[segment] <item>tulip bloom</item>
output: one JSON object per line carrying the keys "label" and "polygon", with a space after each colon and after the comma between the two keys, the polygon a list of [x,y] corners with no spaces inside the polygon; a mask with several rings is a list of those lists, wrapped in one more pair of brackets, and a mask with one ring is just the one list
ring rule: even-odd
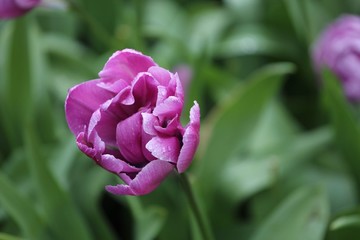
{"label": "tulip bloom", "polygon": [[24,14],[40,4],[41,0],[0,0],[0,19],[8,19],[18,17]]}
{"label": "tulip bloom", "polygon": [[200,118],[200,110],[196,101],[190,111],[190,123],[184,128],[180,123],[180,117],[184,102],[184,92],[178,75],[158,66],[151,58],[131,49],[114,52],[100,73],[98,79],[85,82],[70,89],[65,104],[66,118],[70,129],[76,137],[77,144],[80,150],[95,161],[99,165],[108,171],[118,175],[125,183],[114,186],[106,186],[106,190],[114,194],[127,195],[142,195],[153,191],[166,177],[174,168],[180,173],[185,171],[191,163],[199,142]]}
{"label": "tulip bloom", "polygon": [[340,18],[326,28],[322,33],[313,48],[313,60],[317,71],[320,72],[322,67],[326,66],[333,71],[341,81],[345,94],[350,101],[356,102],[360,102],[360,76],[359,72],[360,66],[360,18],[356,16],[347,15]]}

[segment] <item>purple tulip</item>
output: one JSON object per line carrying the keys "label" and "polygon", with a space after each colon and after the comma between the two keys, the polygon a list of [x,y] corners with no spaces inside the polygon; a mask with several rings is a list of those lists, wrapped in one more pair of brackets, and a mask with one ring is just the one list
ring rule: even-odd
{"label": "purple tulip", "polygon": [[174,168],[181,174],[190,166],[199,142],[200,118],[200,110],[196,101],[190,111],[190,123],[184,128],[180,123],[180,117],[184,102],[184,93],[177,73],[174,74],[158,66],[151,58],[131,49],[114,52],[100,73],[98,79],[82,83],[70,89],[65,104],[66,117],[69,127],[76,137],[78,148],[106,170],[118,175],[126,183],[113,186],[106,186],[106,190],[114,194],[125,195],[142,195],[152,192]]}
{"label": "purple tulip", "polygon": [[355,102],[359,102],[360,100],[360,44],[360,18],[356,16],[347,15],[338,19],[324,30],[314,46],[313,51],[313,58],[315,67],[319,73],[324,65],[333,71],[341,81],[345,94],[350,101]]}
{"label": "purple tulip", "polygon": [[0,19],[8,19],[18,17],[24,14],[40,4],[41,0],[0,0]]}

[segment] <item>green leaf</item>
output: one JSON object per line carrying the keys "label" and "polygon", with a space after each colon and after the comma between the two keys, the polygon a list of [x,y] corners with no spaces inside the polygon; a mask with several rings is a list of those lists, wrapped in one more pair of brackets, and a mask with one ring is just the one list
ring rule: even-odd
{"label": "green leaf", "polygon": [[268,66],[257,72],[248,80],[248,84],[235,89],[229,93],[229,97],[220,103],[209,117],[203,126],[201,134],[202,138],[200,142],[200,154],[203,154],[200,159],[198,181],[199,186],[205,194],[212,188],[214,188],[215,181],[218,171],[229,159],[236,150],[247,142],[250,135],[254,131],[255,124],[267,103],[273,98],[281,85],[283,76],[293,71],[293,65],[286,63],[281,63]]}
{"label": "green leaf", "polygon": [[[14,219],[18,223],[20,227],[24,232],[25,236],[30,239],[42,239],[44,236],[44,223],[36,211],[33,204],[19,193],[15,190],[17,189],[3,173],[0,173],[0,187],[1,191],[0,198],[0,203],[3,207]],[[0,237],[1,240],[1,234]]]}
{"label": "green leaf", "polygon": [[295,0],[284,0],[284,2],[287,8],[288,12],[296,33],[300,39],[307,40],[308,35],[307,32],[307,24],[305,20],[304,11],[302,4],[303,2]]}
{"label": "green leaf", "polygon": [[190,32],[190,36],[188,36],[187,41],[190,52],[202,59],[204,55],[205,56],[212,56],[215,50],[215,48],[220,38],[223,34],[226,28],[229,24],[229,18],[227,17],[228,13],[223,10],[218,8],[214,8],[197,13],[192,20]]}
{"label": "green leaf", "polygon": [[6,132],[6,136],[10,145],[14,147],[20,145],[21,135],[24,117],[25,116],[30,114],[30,107],[33,100],[31,92],[32,86],[31,76],[34,65],[30,52],[31,50],[29,42],[33,32],[31,27],[26,20],[26,18],[22,18],[10,23],[4,31],[5,37],[3,49],[4,49],[3,56],[5,60],[3,68],[3,76],[4,80],[1,87],[1,101],[3,105],[1,108],[2,119],[4,122]]}
{"label": "green leaf", "polygon": [[258,20],[261,16],[262,15],[262,11],[261,4],[263,4],[261,0],[224,0],[224,3],[227,8],[234,13],[234,17],[236,17],[243,21],[254,21]]}
{"label": "green leaf", "polygon": [[53,115],[52,109],[50,106],[47,89],[46,78],[46,62],[41,43],[41,35],[37,26],[33,20],[31,14],[13,21],[8,24],[4,30],[3,35],[3,45],[4,50],[1,57],[5,59],[1,66],[3,71],[1,77],[5,80],[1,82],[1,111],[7,143],[14,147],[20,146],[23,142],[21,137],[25,123],[24,121],[30,118],[36,118],[36,123],[41,126],[38,130],[39,134],[47,143],[54,138]]}
{"label": "green leaf", "polygon": [[135,220],[135,240],[148,240],[155,239],[158,234],[163,226],[167,216],[167,211],[163,208],[153,206],[147,207],[145,210],[141,204],[140,199],[132,197],[126,197],[127,200]]}
{"label": "green leaf", "polygon": [[[243,199],[272,185],[292,173],[292,171],[311,159],[318,153],[331,143],[333,136],[330,130],[325,128],[302,134],[289,138],[285,137],[275,146],[271,149],[267,148],[262,150],[258,148],[258,150],[248,154],[235,156],[219,171],[221,184],[220,188],[223,195],[233,204],[238,202]],[[269,135],[274,137],[274,141],[276,141],[277,136]],[[283,135],[280,129],[279,135]]]}
{"label": "green leaf", "polygon": [[356,236],[360,236],[360,213],[359,209],[354,209],[349,211],[341,213],[333,219],[329,225],[328,234],[327,232],[326,240],[333,240],[352,239]]}
{"label": "green leaf", "polygon": [[356,181],[358,188],[360,184],[360,126],[353,113],[349,104],[346,99],[340,86],[339,81],[330,71],[324,71],[324,85],[323,96],[325,108],[329,114],[332,126],[335,132],[337,145],[340,149],[348,166]]}
{"label": "green leaf", "polygon": [[242,25],[236,28],[230,35],[220,42],[217,48],[217,55],[224,57],[245,56],[252,55],[256,55],[285,56],[287,57],[292,56],[296,53],[296,50],[283,36],[280,40],[276,33],[268,28],[261,25],[248,24],[246,25]]}
{"label": "green leaf", "polygon": [[251,240],[285,240],[289,239],[296,240],[301,240],[305,239],[310,240],[319,240],[323,239],[329,215],[328,203],[327,203],[324,191],[323,191],[317,187],[304,187],[299,189],[284,200],[264,222],[259,228],[257,228]]}
{"label": "green leaf", "polygon": [[48,162],[44,155],[43,150],[40,146],[37,136],[34,132],[33,124],[29,122],[24,133],[24,139],[27,155],[27,159],[33,181],[35,187],[42,207],[44,212],[44,217],[49,226],[57,237],[59,239],[92,239],[90,232],[78,210],[70,198],[57,182],[54,176],[48,166]]}
{"label": "green leaf", "polygon": [[3,233],[0,233],[0,240],[23,240],[23,238],[21,238],[7,234]]}

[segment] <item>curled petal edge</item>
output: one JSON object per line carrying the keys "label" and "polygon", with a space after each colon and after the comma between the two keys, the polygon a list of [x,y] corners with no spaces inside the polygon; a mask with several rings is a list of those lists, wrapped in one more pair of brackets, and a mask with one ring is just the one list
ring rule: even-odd
{"label": "curled petal edge", "polygon": [[182,173],[186,171],[186,170],[190,165],[192,161],[199,143],[200,139],[200,109],[198,103],[195,101],[193,106],[190,111],[190,122],[185,129],[185,132],[183,136],[183,145],[180,151],[179,157],[177,162],[177,166],[176,166],[179,173]]}
{"label": "curled petal edge", "polygon": [[136,176],[136,177],[129,182],[128,185],[124,184],[120,184],[113,186],[109,185],[104,188],[109,192],[116,195],[131,195],[135,196],[144,195],[149,193],[156,189],[161,183],[171,172],[175,166],[168,162],[160,160],[153,160],[146,165]]}

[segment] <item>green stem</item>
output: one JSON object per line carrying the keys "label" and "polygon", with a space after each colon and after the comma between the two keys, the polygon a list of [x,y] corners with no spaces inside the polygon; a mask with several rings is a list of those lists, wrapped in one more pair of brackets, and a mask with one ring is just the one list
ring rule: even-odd
{"label": "green stem", "polygon": [[144,4],[142,0],[134,0],[135,14],[135,25],[134,23],[135,31],[135,45],[138,50],[142,51],[146,50],[144,49],[143,34],[143,22],[144,8]]}
{"label": "green stem", "polygon": [[190,207],[194,216],[198,226],[203,239],[204,240],[213,240],[214,238],[210,230],[209,225],[201,210],[190,183],[188,178],[186,174],[184,172],[183,174],[179,174],[180,180],[184,190],[186,196],[189,202]]}

